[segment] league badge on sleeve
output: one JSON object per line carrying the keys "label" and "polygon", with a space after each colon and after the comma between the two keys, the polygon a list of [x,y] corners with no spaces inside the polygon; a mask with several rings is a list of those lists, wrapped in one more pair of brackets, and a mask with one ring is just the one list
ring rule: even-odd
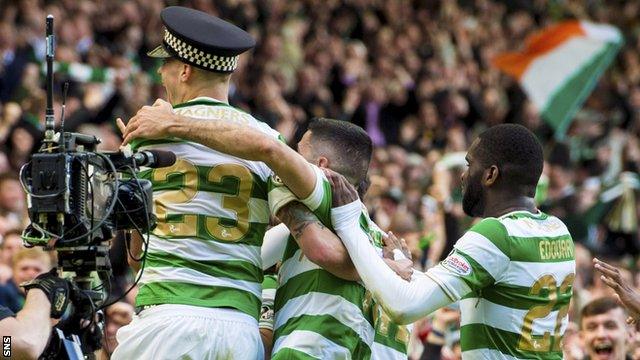
{"label": "league badge on sleeve", "polygon": [[468,261],[461,255],[454,251],[444,260],[440,263],[447,269],[455,274],[462,276],[467,276],[471,274],[472,268]]}

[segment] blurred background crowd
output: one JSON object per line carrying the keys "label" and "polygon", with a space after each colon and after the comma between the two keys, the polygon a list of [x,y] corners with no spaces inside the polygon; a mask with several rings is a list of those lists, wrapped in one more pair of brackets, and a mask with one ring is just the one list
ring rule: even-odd
{"label": "blurred background crowd", "polygon": [[[55,109],[59,115],[62,81],[71,81],[66,103],[65,130],[94,134],[102,139],[101,150],[116,150],[121,140],[114,124],[115,117],[129,118],[141,107],[164,95],[156,70],[160,64],[144,54],[160,42],[163,33],[159,13],[167,5],[186,5],[222,17],[251,32],[259,46],[243,58],[232,78],[231,102],[278,130],[293,147],[313,116],[348,120],[365,128],[376,146],[370,173],[371,186],[365,200],[375,221],[385,230],[390,230],[408,240],[417,268],[427,269],[442,259],[473,220],[464,215],[461,206],[460,175],[465,166],[464,155],[475,135],[490,125],[517,122],[535,132],[544,146],[546,163],[536,197],[541,210],[560,217],[568,225],[576,244],[577,275],[571,320],[575,321],[582,304],[609,293],[591,268],[591,257],[598,256],[623,267],[627,277],[639,283],[637,258],[640,251],[638,220],[640,209],[638,170],[640,166],[640,1],[565,0],[502,1],[490,0],[298,0],[207,0],[175,1],[1,0],[0,5],[0,295],[0,303],[19,309],[23,298],[17,284],[50,267],[52,261],[42,251],[23,248],[19,235],[28,221],[25,196],[18,180],[18,171],[41,142],[45,103],[43,68],[44,56],[44,20],[47,13],[55,15],[57,40]],[[626,44],[572,123],[565,141],[554,141],[553,130],[539,116],[516,82],[492,67],[489,60],[501,52],[519,50],[527,35],[547,25],[570,17],[615,25],[623,32]],[[456,309],[445,309],[435,314],[451,328],[442,354],[421,354],[453,359],[459,358]],[[121,242],[116,240],[112,256],[120,292],[132,281]],[[426,319],[415,326],[412,356],[419,359],[433,319]],[[115,325],[106,328],[112,347],[114,330],[131,319],[132,308],[124,303],[118,305]],[[581,339],[572,335],[578,327],[571,325],[565,346],[572,346],[573,358],[581,358]]]}

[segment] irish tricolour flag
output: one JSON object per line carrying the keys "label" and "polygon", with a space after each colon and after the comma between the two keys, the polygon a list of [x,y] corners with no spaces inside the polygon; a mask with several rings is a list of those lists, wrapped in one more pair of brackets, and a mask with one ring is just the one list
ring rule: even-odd
{"label": "irish tricolour flag", "polygon": [[501,54],[493,60],[493,64],[501,70],[517,79],[531,100],[538,108],[543,118],[554,128],[558,139],[563,137],[575,114],[593,89],[599,78],[612,61],[623,43],[623,39],[619,30],[612,26],[581,21],[567,21],[549,27],[533,35],[527,39],[525,48],[520,52]]}

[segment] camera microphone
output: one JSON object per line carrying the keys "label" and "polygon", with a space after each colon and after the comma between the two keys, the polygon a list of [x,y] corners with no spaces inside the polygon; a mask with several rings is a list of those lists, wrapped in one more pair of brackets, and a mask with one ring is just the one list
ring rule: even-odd
{"label": "camera microphone", "polygon": [[136,165],[140,167],[144,166],[152,168],[159,168],[171,166],[176,162],[176,154],[170,151],[156,150],[147,150],[145,151],[139,151],[133,154],[131,158]]}
{"label": "camera microphone", "polygon": [[106,152],[102,153],[105,155],[112,161],[116,169],[120,169],[129,166],[141,167],[158,168],[172,166],[176,161],[176,155],[170,151],[158,150],[152,149],[154,150],[144,150],[136,152],[132,154],[130,151]]}
{"label": "camera microphone", "polygon": [[54,18],[50,13],[46,19],[46,24],[45,28],[46,34],[46,97],[45,124],[45,135],[46,141],[50,143],[53,142],[54,130],[54,125],[53,94],[53,62],[55,54],[55,36],[53,30],[53,24]]}

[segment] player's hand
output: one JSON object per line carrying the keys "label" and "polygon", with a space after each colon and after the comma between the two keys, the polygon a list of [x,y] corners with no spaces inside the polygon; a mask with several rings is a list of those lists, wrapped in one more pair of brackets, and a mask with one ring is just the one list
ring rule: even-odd
{"label": "player's hand", "polygon": [[332,207],[337,207],[351,203],[357,200],[358,196],[357,192],[353,186],[347,181],[345,177],[338,173],[326,168],[322,168],[324,173],[332,187]]}
{"label": "player's hand", "polygon": [[615,291],[619,300],[627,309],[629,311],[630,317],[627,321],[629,323],[635,323],[640,317],[640,295],[621,275],[619,270],[611,265],[610,265],[595,258],[593,260],[594,266],[601,274],[601,280]]}
{"label": "player's hand", "polygon": [[125,145],[135,138],[158,139],[169,137],[169,128],[176,120],[174,115],[172,106],[167,102],[158,98],[152,106],[143,106],[129,121],[126,126],[120,117],[117,120],[117,124],[121,132],[124,139],[122,145]]}
{"label": "player's hand", "polygon": [[399,276],[404,280],[410,281],[413,273],[413,263],[411,260],[405,259],[395,261],[390,259],[384,258],[384,262]]}
{"label": "player's hand", "polygon": [[58,319],[63,315],[70,303],[71,286],[68,281],[57,276],[57,269],[53,268],[51,271],[41,274],[34,279],[30,281],[20,284],[27,292],[30,289],[37,288],[43,291],[51,303],[51,318]]}
{"label": "player's hand", "polygon": [[403,237],[399,239],[390,231],[387,234],[383,235],[383,245],[384,243],[383,252],[383,257],[390,259],[394,259],[393,249],[397,249],[401,251],[407,259],[411,260],[412,257],[407,244]]}

